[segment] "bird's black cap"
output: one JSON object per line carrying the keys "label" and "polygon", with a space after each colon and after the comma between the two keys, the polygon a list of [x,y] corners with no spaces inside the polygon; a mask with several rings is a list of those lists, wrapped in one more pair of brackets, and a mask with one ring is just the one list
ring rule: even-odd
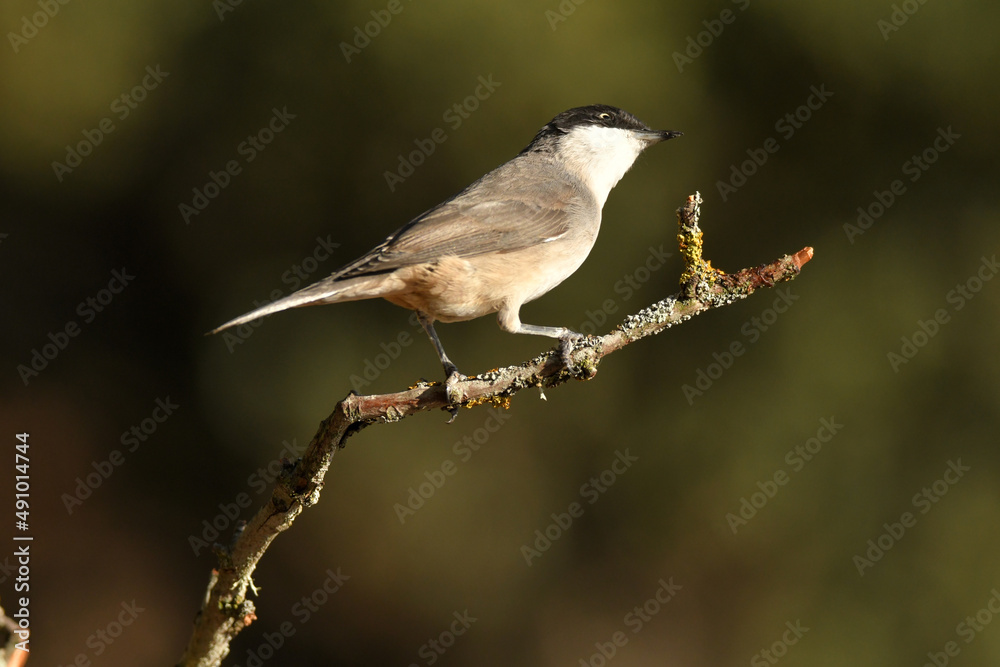
{"label": "bird's black cap", "polygon": [[637,130],[649,130],[649,127],[627,111],[608,105],[597,104],[570,109],[559,114],[545,127],[551,127],[565,132],[577,126],[584,125],[596,125],[604,127]]}
{"label": "bird's black cap", "polygon": [[[535,150],[545,150],[545,146],[551,144],[552,140],[566,134],[576,127],[585,126],[595,126],[648,132],[652,132],[651,128],[628,112],[613,106],[602,104],[595,104],[570,109],[557,115],[539,131],[524,152]],[[664,133],[663,139],[670,138],[682,134],[678,132]]]}

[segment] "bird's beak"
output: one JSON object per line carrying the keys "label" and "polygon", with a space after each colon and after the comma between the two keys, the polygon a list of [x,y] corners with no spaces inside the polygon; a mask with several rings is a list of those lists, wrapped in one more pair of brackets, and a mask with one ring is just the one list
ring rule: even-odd
{"label": "bird's beak", "polygon": [[670,139],[683,135],[683,132],[677,131],[661,131],[650,130],[646,131],[640,131],[636,132],[636,136],[651,145]]}

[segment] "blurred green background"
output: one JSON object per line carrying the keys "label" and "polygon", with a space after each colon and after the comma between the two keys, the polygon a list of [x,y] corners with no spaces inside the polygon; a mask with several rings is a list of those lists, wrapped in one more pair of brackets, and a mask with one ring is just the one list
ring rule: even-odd
{"label": "blurred green background", "polygon": [[[392,392],[441,373],[432,348],[404,310],[380,301],[280,313],[236,341],[202,334],[302,279],[317,280],[372,247],[391,231],[518,152],[560,110],[597,102],[624,107],[655,128],[684,130],[684,137],[649,150],[609,197],[599,243],[578,273],[521,313],[527,322],[609,330],[624,316],[676,291],[675,208],[701,190],[707,258],[726,271],[753,266],[811,245],[817,255],[795,282],[710,313],[609,357],[593,382],[519,394],[500,419],[484,408],[463,412],[452,426],[437,412],[365,430],[335,457],[320,503],[277,540],[256,573],[258,620],[235,641],[227,664],[430,665],[851,665],[996,664],[1000,656],[1000,623],[991,624],[1000,580],[998,414],[998,252],[997,5],[987,2],[828,3],[702,2],[395,3],[75,2],[51,6],[19,0],[0,8],[0,211],[4,373],[0,406],[9,462],[18,431],[32,434],[32,665],[173,664],[184,647],[215,557],[191,546],[214,520],[228,541],[234,513],[248,519],[267,493],[258,470],[309,441],[318,423],[369,369],[365,393]],[[547,339],[509,336],[484,319],[438,328],[449,354],[467,374],[515,363],[550,348]],[[447,139],[391,190],[385,176],[440,127]],[[0,601],[10,610],[14,595],[9,555],[0,574]],[[673,256],[654,272],[639,270],[660,245]],[[12,508],[12,463],[4,464],[4,506]],[[337,570],[350,578],[331,596],[322,585]],[[575,502],[581,512],[566,529],[552,523]],[[431,496],[400,522],[412,490]],[[213,196],[195,216],[196,190]]]}

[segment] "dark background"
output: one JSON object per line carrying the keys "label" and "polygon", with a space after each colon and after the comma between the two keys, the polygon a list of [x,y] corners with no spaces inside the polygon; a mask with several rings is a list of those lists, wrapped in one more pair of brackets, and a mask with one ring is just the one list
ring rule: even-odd
{"label": "dark background", "polygon": [[[579,273],[522,312],[527,322],[609,330],[624,316],[676,291],[675,208],[701,190],[707,259],[731,271],[814,245],[817,255],[796,281],[701,317],[607,358],[594,382],[517,395],[500,429],[486,408],[462,412],[454,425],[436,412],[363,431],[336,457],[320,502],[278,538],[255,575],[259,619],[235,641],[228,664],[242,665],[285,625],[295,631],[264,664],[430,665],[427,644],[466,610],[476,620],[435,663],[446,665],[598,665],[619,631],[614,665],[770,665],[762,649],[789,665],[922,665],[953,641],[951,665],[995,665],[1000,654],[1000,624],[960,625],[985,608],[1000,583],[997,344],[1000,281],[992,280],[998,248],[996,3],[907,0],[889,32],[892,4],[562,2],[479,5],[402,0],[401,9],[348,63],[342,49],[386,2],[212,4],[69,2],[26,40],[10,39],[41,6],[20,0],[0,9],[0,257],[2,313],[3,536],[13,531],[13,434],[31,433],[32,665],[67,665],[82,654],[96,665],[172,664],[182,652],[215,558],[190,542],[244,493],[249,517],[265,496],[255,471],[309,441],[319,422],[403,331],[411,341],[363,392],[393,392],[441,373],[432,348],[404,310],[376,301],[294,311],[271,317],[238,344],[202,333],[293,286],[282,278],[298,264],[317,280],[370,248],[403,223],[517,153],[552,115],[596,101],[624,107],[655,128],[684,130],[684,137],[650,149],[608,198],[600,240]],[[547,339],[509,336],[484,319],[438,327],[448,353],[467,374],[518,363],[551,347]],[[448,459],[456,472],[403,524],[393,509]],[[520,551],[575,501],[584,511],[529,567]],[[392,191],[384,176],[438,127],[448,138]],[[180,211],[232,159],[242,170],[187,224]],[[636,460],[592,505],[580,488],[626,452]],[[250,163],[239,145],[268,125],[276,108],[295,116]],[[733,193],[718,188],[771,137],[779,147]],[[338,570],[351,578],[304,622],[299,604]],[[20,370],[69,324],[76,333],[25,383]],[[662,580],[682,587],[636,631],[633,608],[653,599]],[[443,115],[477,91],[480,76],[497,85],[457,127]],[[65,500],[117,450],[118,463],[81,504]],[[167,73],[123,119],[120,98],[148,78],[147,68]],[[86,134],[102,138],[69,174],[53,169]],[[863,233],[848,233],[861,207],[877,212],[897,179],[897,193]],[[11,612],[14,580],[8,561],[0,574],[0,601]],[[673,257],[650,275],[637,270],[660,245]],[[744,499],[761,505],[744,525],[730,526]],[[116,270],[134,276],[119,294],[103,293]],[[716,376],[702,395],[684,394],[701,372]],[[776,123],[797,109],[804,120],[791,136]],[[452,449],[466,437],[484,441],[471,458]],[[313,265],[318,237],[339,246]],[[80,304],[103,296],[112,300],[91,316]],[[594,314],[610,298],[617,312],[604,323]],[[645,279],[634,294],[620,287],[626,275]],[[833,95],[808,110],[812,87]],[[144,442],[121,437],[145,420]],[[950,128],[954,140],[940,153],[933,142]],[[905,165],[926,150],[927,170]],[[812,445],[811,461],[785,454]],[[106,117],[114,131],[94,135]]]}

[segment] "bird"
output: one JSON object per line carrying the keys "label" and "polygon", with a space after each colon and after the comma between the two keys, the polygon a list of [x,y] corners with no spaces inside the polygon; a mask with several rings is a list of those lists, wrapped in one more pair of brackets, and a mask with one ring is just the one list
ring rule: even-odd
{"label": "bird", "polygon": [[210,335],[291,308],[379,298],[415,311],[443,366],[449,400],[457,382],[466,379],[446,354],[433,322],[462,322],[497,312],[498,326],[506,332],[557,338],[567,367],[570,345],[584,336],[565,327],[522,323],[519,313],[521,306],[546,294],[580,268],[596,242],[607,196],[647,147],[683,135],[678,131],[654,130],[623,109],[601,103],[564,110],[543,126],[520,154],[486,174],[455,195],[412,219],[367,253],[319,281],[220,325]]}

